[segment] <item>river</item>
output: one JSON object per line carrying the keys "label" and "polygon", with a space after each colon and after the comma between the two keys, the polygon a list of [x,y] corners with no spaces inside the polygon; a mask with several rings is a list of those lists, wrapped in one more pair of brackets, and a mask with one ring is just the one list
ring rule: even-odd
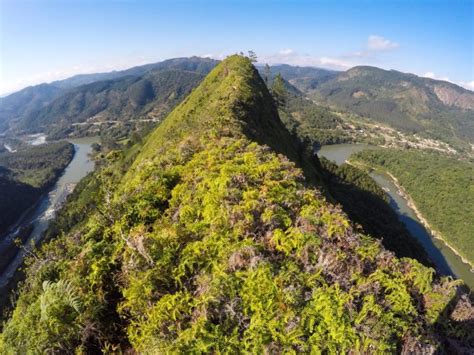
{"label": "river", "polygon": [[[461,279],[472,289],[474,289],[474,274],[470,269],[469,265],[465,264],[455,253],[440,240],[433,237],[426,229],[417,217],[414,211],[408,205],[407,201],[397,193],[398,189],[389,177],[379,173],[372,172],[370,175],[386,192],[390,201],[390,205],[397,214],[401,222],[405,224],[411,235],[417,239],[423,247],[440,272],[444,274],[451,275]],[[363,144],[338,144],[336,145],[327,145],[320,148],[317,152],[318,156],[323,156],[339,165],[345,162],[351,154],[367,149],[373,149],[376,147]]]}
{"label": "river", "polygon": [[[88,157],[92,150],[92,144],[98,142],[98,138],[80,138],[68,140],[74,144],[75,152],[73,158],[49,193],[42,197],[32,210],[25,214],[22,219],[13,232],[3,238],[2,243],[7,239],[14,239],[20,228],[25,226],[32,225],[33,227],[32,231],[24,245],[36,244],[41,238],[49,223],[54,217],[56,211],[65,200],[67,196],[81,179],[94,169],[94,162]],[[21,250],[9,264],[0,276],[0,292],[4,291],[14,277],[17,269],[22,263],[25,251]],[[36,146],[42,138],[38,136],[35,139]]]}

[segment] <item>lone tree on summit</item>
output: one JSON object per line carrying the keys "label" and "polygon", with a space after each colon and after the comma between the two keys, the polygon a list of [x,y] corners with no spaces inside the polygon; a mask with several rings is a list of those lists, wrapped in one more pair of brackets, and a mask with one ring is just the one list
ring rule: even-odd
{"label": "lone tree on summit", "polygon": [[248,57],[252,63],[256,63],[258,58],[256,54],[253,50],[249,50],[248,53]]}

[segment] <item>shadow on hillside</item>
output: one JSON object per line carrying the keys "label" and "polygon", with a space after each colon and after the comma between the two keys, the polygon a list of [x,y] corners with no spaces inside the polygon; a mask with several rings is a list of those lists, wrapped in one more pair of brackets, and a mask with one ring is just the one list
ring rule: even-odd
{"label": "shadow on hillside", "polygon": [[[326,160],[316,158],[323,176],[329,199],[340,204],[351,220],[358,224],[364,232],[382,240],[384,247],[393,252],[399,257],[407,257],[414,258],[425,265],[431,267],[435,267],[438,271],[438,275],[451,275],[450,269],[444,257],[435,246],[430,236],[422,224],[409,216],[400,213],[401,218],[396,212],[401,212],[398,205],[390,197],[388,202],[373,192],[357,185],[368,186],[361,183],[361,175],[356,175],[352,181],[348,173],[349,169],[343,170],[335,164]],[[438,316],[430,329],[430,333],[435,337],[437,345],[423,344],[416,339],[407,337],[399,340],[400,346],[399,352],[404,354],[423,353],[450,354],[474,354],[474,311],[472,295],[467,286],[461,286]],[[418,239],[421,233],[425,233],[425,237],[420,244]],[[431,260],[437,262],[435,266]]]}
{"label": "shadow on hillside", "polygon": [[326,187],[330,199],[340,204],[351,220],[361,227],[364,232],[376,238],[381,240],[385,248],[393,252],[399,257],[408,257],[417,259],[420,262],[427,266],[434,267],[433,263],[430,259],[422,246],[409,232],[396,213],[388,203],[374,192],[368,189],[369,183],[371,178],[366,174],[362,175],[360,171],[350,167],[342,168],[331,162],[325,159],[321,159],[320,164],[322,173]]}
{"label": "shadow on hillside", "polygon": [[474,354],[474,318],[473,295],[467,287],[463,286],[458,289],[456,294],[447,305],[440,313],[433,325],[433,331],[437,335],[442,349],[436,349],[437,354]]}

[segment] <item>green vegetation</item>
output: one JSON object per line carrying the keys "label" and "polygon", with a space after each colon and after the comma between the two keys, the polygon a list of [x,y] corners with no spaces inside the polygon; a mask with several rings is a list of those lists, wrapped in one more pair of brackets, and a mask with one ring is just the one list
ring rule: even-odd
{"label": "green vegetation", "polygon": [[[411,259],[399,259],[382,247],[379,242],[358,232],[340,209],[327,202],[315,184],[321,177],[317,160],[283,127],[270,94],[249,59],[233,55],[218,65],[207,77],[142,143],[125,152],[110,152],[101,169],[81,183],[50,233],[51,240],[28,261],[27,276],[13,311],[4,324],[0,340],[0,351],[6,354],[43,352],[86,353],[183,353],[382,352],[432,352],[436,350],[464,349],[474,345],[473,335],[463,322],[472,309],[468,299],[457,290],[457,283],[448,278],[438,279],[432,270]],[[68,216],[75,216],[76,223],[68,223]]]}
{"label": "green vegetation", "polygon": [[[108,114],[118,114],[117,110],[125,110],[125,113],[141,111],[132,105],[137,104],[142,106],[140,100],[134,100],[150,93],[147,87],[151,80],[151,86],[156,89],[153,73],[161,71],[171,71],[192,72],[199,75],[207,74],[218,62],[208,58],[191,57],[170,59],[165,61],[131,68],[126,70],[103,73],[77,75],[67,79],[29,87],[0,99],[0,133],[9,128],[16,132],[21,131],[36,132],[40,130],[53,134],[55,138],[62,138],[73,131],[67,129],[72,122],[82,122],[87,114],[100,113],[103,109]],[[134,80],[138,82],[132,90],[129,97],[124,97],[123,86],[111,83],[121,83],[126,83]],[[79,126],[74,129],[74,135],[83,135],[87,133],[97,135],[97,131],[89,132],[85,127]],[[158,95],[164,97],[170,94],[166,85]],[[97,89],[103,90],[95,100],[92,96],[98,95]],[[153,77],[149,80],[142,81],[148,75]],[[140,86],[144,86],[145,94]],[[97,85],[89,84],[103,82]],[[64,122],[65,116],[69,122]],[[89,127],[89,130],[93,129],[98,127]],[[174,95],[180,95],[179,91]],[[73,116],[67,116],[73,112]],[[157,94],[152,90],[152,94]]]}
{"label": "green vegetation", "polygon": [[52,185],[57,177],[69,163],[73,156],[74,152],[74,148],[72,143],[64,142],[52,143],[35,146],[28,146],[14,153],[7,152],[0,154],[0,165],[10,170],[10,176],[19,181],[40,189],[48,187]]}
{"label": "green vegetation", "polygon": [[473,238],[474,232],[473,216],[474,196],[474,167],[472,163],[464,162],[433,154],[424,153],[417,151],[406,151],[381,149],[365,151],[355,154],[351,159],[389,172],[395,176],[401,185],[408,193],[421,213],[428,221],[434,230],[440,232],[443,238],[455,248],[457,252],[474,264],[474,242]]}
{"label": "green vegetation", "polygon": [[0,234],[3,235],[11,225],[15,223],[22,214],[32,205],[39,195],[36,189],[29,185],[10,178],[11,172],[7,169],[0,167]]}
{"label": "green vegetation", "polygon": [[157,71],[141,77],[127,77],[110,81],[99,81],[73,90],[57,99],[39,112],[35,112],[35,126],[29,120],[24,121],[30,130],[47,130],[51,138],[63,137],[70,134],[81,135],[96,135],[103,131],[107,132],[111,129],[121,128],[121,135],[115,134],[117,138],[125,136],[128,132],[138,129],[142,126],[162,118],[202,80],[203,76],[197,73],[180,71]]}
{"label": "green vegetation", "polygon": [[265,78],[270,78],[279,74],[290,84],[301,92],[310,93],[323,83],[337,76],[340,72],[325,69],[310,67],[302,67],[283,64],[281,65],[277,65],[266,67],[260,67],[259,70],[261,74]]}
{"label": "green vegetation", "polygon": [[337,116],[324,107],[317,105],[300,95],[290,95],[288,99],[288,103],[285,108],[280,108],[279,112],[282,120],[290,131],[295,133],[301,140],[318,146],[326,144],[335,144],[349,142],[353,139],[340,128],[342,120]]}
{"label": "green vegetation", "polygon": [[388,71],[373,67],[355,67],[319,84],[314,90],[309,89],[304,92],[320,103],[359,114],[375,121],[387,124],[399,130],[410,133],[419,133],[431,138],[443,140],[456,146],[466,147],[466,142],[474,143],[474,93],[450,83],[420,77],[395,71]]}
{"label": "green vegetation", "polygon": [[266,76],[266,83],[270,90],[278,107],[280,116],[287,129],[295,135],[302,141],[312,145],[334,144],[352,141],[351,137],[344,132],[341,128],[342,120],[336,115],[330,112],[327,108],[317,105],[313,102],[305,97],[298,89],[283,79],[282,75],[278,72],[272,79],[269,68],[268,72],[264,72]]}
{"label": "green vegetation", "polygon": [[4,152],[0,153],[0,234],[5,233],[9,226],[13,224],[28,208],[32,206],[45,191],[54,184],[57,178],[71,160],[74,153],[74,149],[72,144],[65,142],[54,143],[38,146],[27,146],[20,149],[16,153]]}
{"label": "green vegetation", "polygon": [[377,183],[365,172],[349,164],[343,164],[339,166],[323,157],[320,160],[326,183],[331,194],[341,205],[352,221],[360,225],[365,232],[374,237],[381,240],[385,248],[394,252],[399,257],[410,257],[416,259],[426,265],[432,266],[423,248],[410,234],[388,202],[387,195]]}

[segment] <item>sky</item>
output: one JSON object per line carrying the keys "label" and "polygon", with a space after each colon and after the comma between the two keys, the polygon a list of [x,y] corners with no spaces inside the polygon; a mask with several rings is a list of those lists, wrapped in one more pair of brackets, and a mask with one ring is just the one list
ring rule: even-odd
{"label": "sky", "polygon": [[220,59],[235,52],[254,50],[260,63],[281,63],[344,70],[357,65],[371,65],[454,82],[474,91],[474,0],[411,0],[342,0],[336,1],[310,0],[186,0],[0,0],[0,95],[13,92],[27,86],[66,78],[76,74],[110,71],[163,60],[169,58],[196,55]]}

